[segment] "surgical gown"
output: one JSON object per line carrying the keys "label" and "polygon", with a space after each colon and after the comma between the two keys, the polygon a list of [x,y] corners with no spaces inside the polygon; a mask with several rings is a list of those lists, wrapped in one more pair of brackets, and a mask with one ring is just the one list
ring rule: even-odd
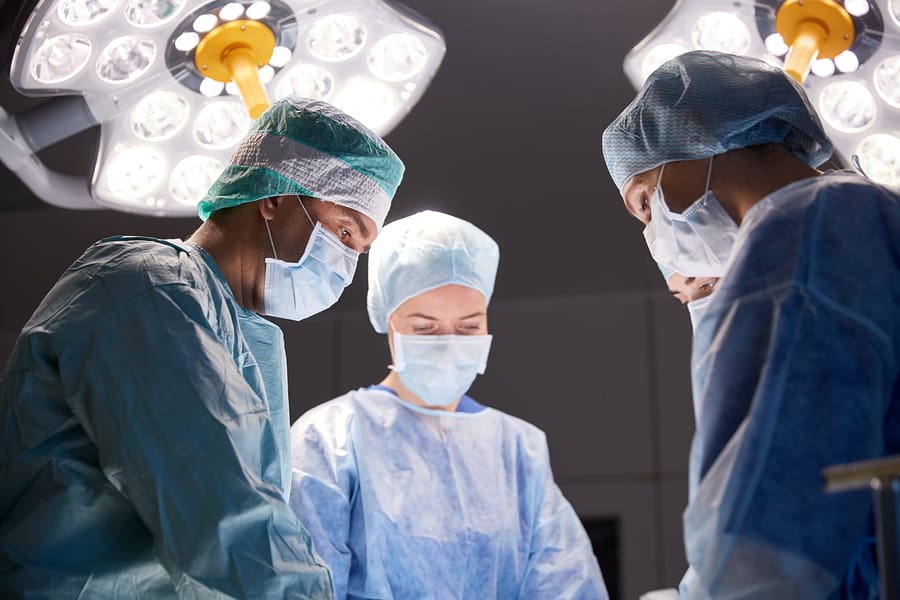
{"label": "surgical gown", "polygon": [[0,383],[0,597],[88,598],[332,598],[329,572],[312,554],[310,536],[287,505],[289,424],[285,400],[283,343],[279,328],[239,306],[213,260],[195,245],[147,238],[110,238],[93,245],[64,273],[23,329]]}
{"label": "surgical gown", "polygon": [[589,540],[577,516],[553,480],[545,435],[532,425],[464,397],[456,413],[413,406],[401,400],[385,387],[375,387],[351,392],[305,413],[292,427],[293,481],[291,504],[313,536],[315,549],[333,571],[336,599],[356,599],[567,599],[604,600],[608,595]]}
{"label": "surgical gown", "polygon": [[689,598],[867,598],[877,595],[872,498],[868,491],[828,494],[823,490],[822,469],[834,465],[900,453],[900,196],[851,173],[838,173],[797,181],[764,199],[749,211],[741,226],[728,269],[695,333],[692,363],[697,428],[690,456],[691,497],[684,521],[689,570],[681,589]]}

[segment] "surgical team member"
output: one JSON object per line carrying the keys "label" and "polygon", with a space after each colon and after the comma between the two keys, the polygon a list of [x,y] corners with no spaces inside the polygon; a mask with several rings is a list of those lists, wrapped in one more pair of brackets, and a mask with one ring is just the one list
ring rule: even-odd
{"label": "surgical team member", "polygon": [[820,471],[830,465],[900,453],[900,195],[851,172],[821,173],[814,168],[829,157],[833,149],[802,88],[780,69],[752,58],[703,51],[687,53],[666,63],[650,76],[635,99],[607,129],[603,137],[605,161],[630,213],[646,225],[645,235],[654,259],[676,271],[697,276],[724,274],[694,332],[692,366],[696,427],[690,462],[690,503],[683,518],[689,569],[681,588],[688,598],[871,598],[879,594],[873,548],[873,508],[868,492],[825,495]]}
{"label": "surgical team member", "polygon": [[576,514],[553,480],[545,434],[526,422],[483,405],[465,394],[477,375],[484,372],[491,342],[486,311],[494,286],[499,254],[497,243],[471,223],[443,213],[427,211],[388,224],[370,252],[368,306],[370,320],[377,333],[387,333],[393,364],[381,384],[353,391],[309,411],[292,426],[294,480],[291,505],[310,530],[316,551],[332,570],[337,599],[567,599],[604,600],[608,595],[589,540]]}
{"label": "surgical team member", "polygon": [[0,598],[332,598],[331,574],[312,553],[310,536],[289,507],[289,424],[283,338],[280,329],[256,313],[299,320],[329,307],[353,277],[357,257],[375,238],[403,172],[402,162],[378,137],[351,118],[324,103],[289,98],[273,105],[256,122],[198,208],[205,222],[188,241],[127,237],[108,238],[91,246],[59,279],[23,329],[0,381]]}

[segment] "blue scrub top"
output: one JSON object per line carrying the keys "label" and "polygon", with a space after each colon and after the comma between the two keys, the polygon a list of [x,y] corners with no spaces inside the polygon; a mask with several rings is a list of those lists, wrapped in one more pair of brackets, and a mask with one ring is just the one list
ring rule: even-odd
{"label": "blue scrub top", "polygon": [[825,467],[900,453],[900,194],[845,171],[806,179],[782,188],[754,206],[742,222],[726,275],[722,279],[695,331],[692,362],[696,426],[690,461],[691,500],[684,518],[687,556],[691,569],[683,584],[690,597],[736,597],[745,592],[768,598],[865,598],[879,593],[873,556],[873,505],[868,491],[825,494],[821,474]]}

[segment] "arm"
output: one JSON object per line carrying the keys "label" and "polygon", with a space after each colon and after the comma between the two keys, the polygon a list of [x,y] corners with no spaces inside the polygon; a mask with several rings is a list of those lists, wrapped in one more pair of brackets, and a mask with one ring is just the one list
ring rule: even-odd
{"label": "arm", "polygon": [[586,600],[603,600],[609,597],[589,539],[578,517],[570,504],[564,497],[553,479],[545,437],[541,435],[541,446],[537,465],[527,465],[536,474],[530,502],[524,504],[534,515],[531,545],[528,562],[518,596],[523,599]]}
{"label": "arm", "polygon": [[330,575],[312,554],[309,537],[287,505],[272,476],[286,458],[278,455],[274,441],[274,432],[265,403],[251,390],[228,348],[211,331],[205,315],[204,297],[187,286],[172,285],[155,288],[130,299],[98,319],[60,358],[60,369],[70,406],[97,447],[99,462],[106,477],[130,502],[154,537],[156,551],[182,597],[208,597],[223,593],[233,597],[278,598],[331,598]]}
{"label": "arm", "polygon": [[311,534],[316,552],[331,570],[334,584],[335,598],[341,600],[346,597],[352,556],[349,545],[351,510],[357,480],[354,455],[350,438],[350,413],[347,407],[334,404],[312,410],[301,417],[292,427],[291,438],[293,475],[292,480],[291,507]]}

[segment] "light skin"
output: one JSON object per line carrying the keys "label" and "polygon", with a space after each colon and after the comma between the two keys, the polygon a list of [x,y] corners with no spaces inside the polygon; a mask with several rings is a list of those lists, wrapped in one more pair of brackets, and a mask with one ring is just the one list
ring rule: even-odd
{"label": "light skin", "polygon": [[[734,150],[715,156],[709,186],[728,214],[739,225],[752,207],[770,194],[793,182],[820,175],[819,171],[810,167],[780,143]],[[656,167],[630,177],[625,183],[621,191],[626,209],[631,215],[646,225],[651,221],[650,199],[658,184],[663,186],[663,195],[670,210],[680,214],[705,193],[710,158],[667,162],[660,181],[661,167]]]}
{"label": "light skin", "polygon": [[[262,314],[265,279],[265,259],[274,256],[265,223],[268,222],[279,259],[294,263],[301,258],[314,228],[295,195],[285,195],[261,200],[214,212],[188,240],[208,252],[224,276],[239,304],[246,309]],[[308,197],[301,197],[313,223],[321,222],[324,229],[330,231],[348,247],[360,253],[366,253],[377,234],[376,224],[371,218],[359,212],[330,202]]]}
{"label": "light skin", "polygon": [[[480,292],[468,287],[452,284],[439,287],[422,293],[404,302],[390,316],[388,322],[388,338],[392,362],[396,361],[393,337],[394,333],[410,335],[488,335],[486,297]],[[459,399],[446,406],[429,406],[405,386],[397,373],[392,370],[380,384],[393,390],[402,399],[412,404],[454,413],[459,403]]]}
{"label": "light skin", "polygon": [[669,291],[677,300],[683,304],[706,297],[712,294],[720,278],[712,277],[688,277],[675,273],[669,277],[667,283]]}

